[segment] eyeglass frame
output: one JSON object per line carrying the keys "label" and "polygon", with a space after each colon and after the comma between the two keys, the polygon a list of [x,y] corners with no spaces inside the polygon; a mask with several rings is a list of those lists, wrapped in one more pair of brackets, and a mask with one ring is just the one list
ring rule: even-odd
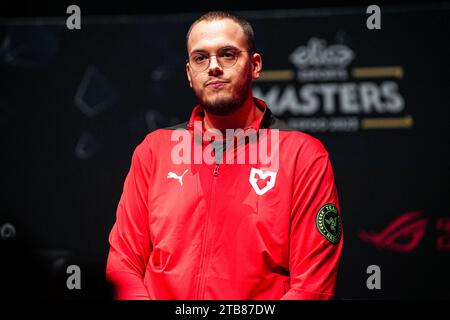
{"label": "eyeglass frame", "polygon": [[[216,60],[218,65],[223,69],[232,69],[236,64],[239,59],[239,55],[243,52],[253,53],[253,51],[249,50],[236,50],[235,52],[237,57],[233,65],[225,68],[219,61],[219,59],[217,59],[217,54],[213,54],[205,53],[208,57],[208,63],[204,69],[200,70],[196,70],[192,65],[190,62],[190,59],[193,53],[191,53],[186,61],[195,72],[202,72],[208,69],[211,63],[211,58],[212,56],[216,56]],[[220,48],[217,50],[228,49],[226,48],[233,49],[237,49],[232,46],[230,47],[225,46],[225,47]]]}

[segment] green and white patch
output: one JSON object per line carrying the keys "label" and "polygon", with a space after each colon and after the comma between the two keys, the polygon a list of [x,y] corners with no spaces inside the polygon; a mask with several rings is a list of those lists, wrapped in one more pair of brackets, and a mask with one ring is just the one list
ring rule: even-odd
{"label": "green and white patch", "polygon": [[322,206],[317,214],[316,219],[316,226],[319,232],[329,241],[333,244],[337,244],[341,237],[341,222],[338,211],[337,207],[333,204],[327,204]]}

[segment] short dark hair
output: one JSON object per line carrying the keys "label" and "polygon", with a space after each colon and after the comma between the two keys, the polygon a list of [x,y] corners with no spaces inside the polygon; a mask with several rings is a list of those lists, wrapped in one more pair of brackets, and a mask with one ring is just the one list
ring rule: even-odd
{"label": "short dark hair", "polygon": [[247,39],[248,50],[253,53],[255,49],[255,44],[254,33],[253,29],[250,23],[246,20],[238,16],[228,12],[222,11],[211,11],[203,15],[192,23],[187,33],[186,38],[186,48],[188,47],[188,43],[189,37],[194,26],[198,23],[202,21],[212,21],[216,20],[229,19],[240,25]]}

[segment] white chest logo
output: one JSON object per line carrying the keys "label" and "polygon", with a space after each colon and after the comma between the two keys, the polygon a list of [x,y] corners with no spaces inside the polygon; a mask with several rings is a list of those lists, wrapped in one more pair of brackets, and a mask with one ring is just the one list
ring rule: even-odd
{"label": "white chest logo", "polygon": [[168,180],[170,178],[177,179],[182,187],[183,183],[183,180],[182,182],[183,177],[188,171],[188,170],[187,168],[181,176],[179,176],[176,174],[172,172],[169,172],[167,176]]}
{"label": "white chest logo", "polygon": [[[261,169],[252,168],[250,174],[249,181],[255,191],[258,195],[262,195],[272,188],[274,187],[276,178],[277,172],[269,171],[269,170],[264,173]],[[267,181],[265,186],[261,189],[257,183],[259,179],[255,176],[258,175],[261,180],[267,180],[265,179],[269,177],[271,178]]]}

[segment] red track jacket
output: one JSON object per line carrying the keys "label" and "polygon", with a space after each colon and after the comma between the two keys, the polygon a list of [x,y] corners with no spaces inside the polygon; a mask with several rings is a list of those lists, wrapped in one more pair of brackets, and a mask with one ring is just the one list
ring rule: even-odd
{"label": "red track jacket", "polygon": [[[202,119],[203,114],[201,106],[194,108],[190,120],[184,124],[151,132],[135,150],[117,210],[117,219],[109,235],[110,248],[106,271],[107,279],[115,286],[117,299],[333,299],[343,240],[338,198],[332,169],[327,152],[321,143],[310,135],[289,129],[284,123],[274,117],[263,101],[255,99],[263,114],[246,129],[264,129],[271,135],[276,130],[279,136],[278,151],[279,163],[277,170],[259,163],[230,164],[226,163],[173,163],[179,141],[173,141],[174,131],[184,128],[190,135],[190,144],[204,150],[207,144],[199,142],[194,133],[195,121]],[[253,143],[261,144],[259,135],[256,141],[235,147],[245,153]]]}

